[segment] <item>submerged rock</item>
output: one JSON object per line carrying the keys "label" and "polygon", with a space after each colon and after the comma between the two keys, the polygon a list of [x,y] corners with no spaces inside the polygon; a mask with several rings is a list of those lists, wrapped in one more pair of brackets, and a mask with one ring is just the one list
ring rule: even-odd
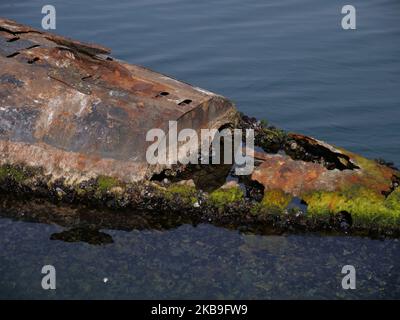
{"label": "submerged rock", "polygon": [[[261,229],[269,226],[282,230],[341,230],[348,231],[372,230],[392,235],[400,230],[400,173],[391,163],[371,160],[307,136],[286,132],[239,113],[228,99],[154,72],[142,67],[128,64],[110,57],[108,49],[95,45],[90,45],[33,29],[5,19],[0,20],[0,192],[22,196],[44,197],[50,200],[113,208],[132,208],[155,212],[163,211],[173,212],[223,225],[251,227]],[[231,165],[150,165],[146,160],[146,150],[150,143],[146,141],[146,134],[150,129],[159,128],[168,132],[170,120],[177,121],[178,129],[191,128],[198,132],[204,129],[238,128],[254,130],[256,168],[250,176],[235,176]],[[71,240],[85,238],[83,228],[55,236]],[[100,234],[95,233],[97,241],[108,241]]]}

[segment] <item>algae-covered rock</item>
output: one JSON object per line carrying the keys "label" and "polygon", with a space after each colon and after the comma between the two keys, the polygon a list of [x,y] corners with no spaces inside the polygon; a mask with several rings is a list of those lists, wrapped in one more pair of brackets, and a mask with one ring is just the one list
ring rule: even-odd
{"label": "algae-covered rock", "polygon": [[383,196],[365,188],[352,188],[346,192],[329,192],[319,191],[303,196],[308,205],[308,212],[315,216],[320,216],[326,214],[335,214],[344,211],[350,213],[355,226],[395,226],[400,224],[400,211],[398,208],[399,203],[397,199],[391,201]]}
{"label": "algae-covered rock", "polygon": [[231,205],[244,199],[244,194],[240,187],[236,186],[231,186],[229,187],[223,187],[216,190],[211,193],[210,192],[209,199],[210,203],[218,208],[222,209],[226,206]]}
{"label": "algae-covered rock", "polygon": [[273,189],[271,190],[267,190],[264,194],[264,196],[261,202],[262,205],[267,208],[271,210],[275,210],[282,211],[286,208],[290,202],[292,198],[292,196],[279,189]]}
{"label": "algae-covered rock", "polygon": [[302,152],[308,152],[303,160],[298,152],[296,156],[301,158],[295,160],[289,154],[271,154],[263,155],[263,163],[253,172],[252,179],[262,183],[266,191],[263,202],[268,206],[274,203],[283,210],[288,204],[285,197],[278,195],[289,195],[302,199],[307,205],[307,212],[313,217],[325,218],[343,211],[347,212],[352,216],[352,220],[355,226],[383,226],[400,227],[399,214],[398,181],[400,174],[396,169],[381,164],[376,161],[368,159],[342,149],[336,148],[325,143],[312,138],[296,134],[288,135],[288,137],[302,146]]}
{"label": "algae-covered rock", "polygon": [[181,201],[186,204],[192,204],[192,205],[198,201],[197,196],[198,190],[193,186],[182,184],[174,184],[170,186],[163,190],[164,196],[165,194],[166,199],[171,200],[175,198],[180,200]]}

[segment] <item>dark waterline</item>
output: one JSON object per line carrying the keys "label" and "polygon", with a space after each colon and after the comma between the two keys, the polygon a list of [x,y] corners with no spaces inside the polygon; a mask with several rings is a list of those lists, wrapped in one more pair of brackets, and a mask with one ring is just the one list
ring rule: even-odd
{"label": "dark waterline", "polygon": [[[82,40],[102,44],[112,48],[114,57],[147,67],[231,98],[240,110],[250,115],[266,119],[284,129],[308,134],[372,158],[382,157],[400,166],[400,3],[394,0],[355,0],[351,2],[357,9],[357,31],[344,31],[340,27],[342,1],[290,0],[261,1],[215,0],[196,1],[178,0],[106,1],[52,0],[57,9],[57,33]],[[112,243],[101,245],[50,240],[53,234],[62,233],[65,229],[55,224],[28,223],[17,219],[0,218],[0,298],[396,298],[400,297],[399,240],[383,241],[361,238],[307,235],[268,236],[245,234],[204,224],[196,227],[186,224],[167,229],[99,230],[112,238]],[[41,9],[48,1],[29,0],[11,1],[3,0],[0,5],[0,15],[40,28]],[[41,267],[50,263],[57,268],[57,290],[52,292],[41,290]],[[346,264],[355,265],[357,272],[357,289],[344,291],[341,287],[341,267]]]}

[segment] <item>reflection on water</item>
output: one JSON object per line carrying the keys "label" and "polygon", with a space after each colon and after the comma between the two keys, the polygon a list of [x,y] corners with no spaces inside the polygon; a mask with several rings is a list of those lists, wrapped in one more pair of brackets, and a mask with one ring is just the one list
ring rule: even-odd
{"label": "reflection on water", "polygon": [[[16,204],[0,209],[0,298],[151,298],[230,298],[234,299],[289,298],[398,298],[400,294],[399,243],[398,239],[381,241],[358,237],[305,235],[260,235],[235,231],[206,224],[194,225],[175,217],[148,215],[131,212],[103,212],[81,208],[62,207],[46,204]],[[46,264],[55,265],[57,272],[57,290],[50,292],[41,289],[41,267]],[[341,267],[348,264],[355,265],[357,272],[357,290],[347,291],[341,289]],[[102,282],[105,277],[109,279],[107,283]]]}
{"label": "reflection on water", "polygon": [[88,227],[77,227],[57,233],[55,233],[50,236],[50,240],[59,240],[67,242],[86,242],[93,245],[98,245],[109,244],[114,242],[110,235],[103,232],[101,232],[97,229],[92,229]]}

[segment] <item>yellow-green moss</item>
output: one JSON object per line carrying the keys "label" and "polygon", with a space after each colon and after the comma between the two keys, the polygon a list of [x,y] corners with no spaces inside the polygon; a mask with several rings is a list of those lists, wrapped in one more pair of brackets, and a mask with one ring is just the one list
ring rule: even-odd
{"label": "yellow-green moss", "polygon": [[225,188],[227,189],[221,188],[216,190],[211,193],[210,192],[209,200],[211,203],[217,207],[222,208],[227,204],[233,203],[241,200],[244,198],[244,194],[242,190],[238,187],[233,187],[229,188]]}
{"label": "yellow-green moss", "polygon": [[197,200],[196,193],[196,188],[191,186],[184,185],[178,184],[173,184],[163,191],[163,192],[165,196],[168,200],[172,200],[174,197],[178,197],[185,202],[190,204],[194,204]]}
{"label": "yellow-green moss", "polygon": [[99,191],[104,192],[111,190],[114,187],[116,187],[120,185],[119,181],[115,178],[108,176],[99,176],[97,179],[97,183],[98,189]]}
{"label": "yellow-green moss", "polygon": [[7,165],[5,165],[0,167],[0,181],[1,181],[7,178],[10,178],[16,182],[20,183],[30,177],[23,171],[23,170],[13,166]]}
{"label": "yellow-green moss", "polygon": [[399,187],[390,194],[385,201],[385,206],[393,212],[397,212],[398,215],[400,215],[400,187]]}
{"label": "yellow-green moss", "polygon": [[281,190],[275,189],[271,190],[267,190],[264,194],[264,196],[261,202],[262,205],[267,208],[271,210],[278,211],[282,212],[288,205],[292,199],[292,196],[288,194]]}
{"label": "yellow-green moss", "polygon": [[400,197],[397,191],[392,193],[386,200],[384,196],[377,193],[364,187],[352,187],[348,190],[340,192],[326,192],[320,191],[305,195],[302,198],[308,203],[308,214],[318,216],[337,213],[341,211],[346,211],[351,214],[355,225],[375,224],[383,226],[390,225],[395,225],[399,223],[400,213]]}

